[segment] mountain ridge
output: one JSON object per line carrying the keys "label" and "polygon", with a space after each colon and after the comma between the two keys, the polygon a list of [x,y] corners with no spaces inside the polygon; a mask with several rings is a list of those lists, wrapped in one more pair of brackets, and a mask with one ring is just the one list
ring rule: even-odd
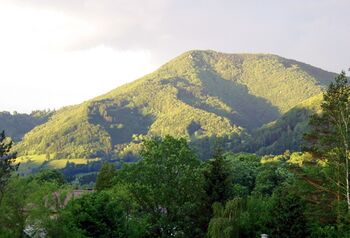
{"label": "mountain ridge", "polygon": [[175,136],[184,136],[192,139],[205,137],[238,135],[245,131],[251,131],[277,119],[293,107],[305,100],[322,92],[322,88],[326,87],[333,79],[335,74],[292,60],[269,54],[228,54],[212,51],[188,51],[165,64],[155,71],[133,82],[124,85],[92,99],[77,105],[66,107],[57,111],[48,122],[35,128],[26,135],[21,143],[15,146],[21,154],[53,153],[57,158],[68,157],[103,157],[108,158],[116,155],[128,147],[135,137],[142,136],[163,136],[169,134]]}

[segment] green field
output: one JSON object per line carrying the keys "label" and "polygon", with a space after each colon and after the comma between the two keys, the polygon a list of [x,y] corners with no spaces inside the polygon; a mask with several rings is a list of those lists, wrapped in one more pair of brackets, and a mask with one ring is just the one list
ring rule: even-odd
{"label": "green field", "polygon": [[46,168],[57,169],[61,169],[65,167],[67,163],[82,164],[87,164],[88,162],[92,162],[100,160],[100,158],[95,158],[91,159],[81,158],[63,159],[55,160],[48,160],[48,155],[44,154],[39,154],[41,155],[29,155],[21,156],[16,159],[16,163],[20,163],[19,169],[19,173],[22,174],[27,174],[31,173],[34,169],[41,167]]}

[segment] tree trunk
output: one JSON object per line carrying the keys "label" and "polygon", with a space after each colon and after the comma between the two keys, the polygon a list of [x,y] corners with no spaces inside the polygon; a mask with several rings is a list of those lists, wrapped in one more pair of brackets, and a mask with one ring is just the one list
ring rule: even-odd
{"label": "tree trunk", "polygon": [[339,208],[340,200],[340,196],[341,190],[340,192],[341,180],[341,171],[339,161],[337,164],[337,205],[338,203],[337,210],[337,223],[340,224],[340,206]]}

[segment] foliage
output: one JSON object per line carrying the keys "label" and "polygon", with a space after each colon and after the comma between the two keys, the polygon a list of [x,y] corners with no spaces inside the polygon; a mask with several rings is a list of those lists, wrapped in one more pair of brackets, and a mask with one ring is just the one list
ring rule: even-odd
{"label": "foliage", "polygon": [[[23,229],[33,226],[37,232],[43,231],[50,237],[204,237],[207,230],[207,237],[257,237],[263,232],[275,237],[347,237],[350,230],[346,197],[349,187],[347,181],[349,177],[348,150],[349,91],[345,73],[341,74],[322,97],[322,87],[327,85],[334,74],[297,62],[272,55],[224,54],[211,51],[191,51],[180,56],[143,78],[79,105],[64,108],[54,113],[35,112],[31,116],[41,120],[14,149],[22,155],[17,161],[27,162],[20,174],[37,173],[24,178],[13,175],[13,156],[10,152],[11,144],[2,133],[0,139],[1,185],[3,201],[0,205],[0,237],[21,236]],[[69,189],[60,173],[64,175],[68,182],[82,184],[86,187],[92,187],[98,171],[96,186],[97,192],[86,194],[65,203]],[[218,152],[210,159],[213,149],[213,142],[218,138],[222,138],[224,150],[255,152],[259,154],[276,154],[262,157],[255,154]],[[310,153],[291,153],[285,149],[300,150],[302,134],[309,128]],[[210,160],[201,162],[191,148],[195,148],[200,158]],[[16,133],[20,136],[28,128],[23,121],[24,129]],[[63,169],[57,171],[39,169],[55,167]],[[21,115],[10,115],[14,120]],[[129,165],[123,162],[136,162]],[[315,114],[310,121],[310,114]]]}
{"label": "foliage", "polygon": [[6,111],[0,112],[0,130],[6,130],[7,135],[17,142],[21,140],[24,135],[35,127],[48,121],[49,117],[55,112],[48,110],[50,111],[34,111],[30,114],[19,113],[15,112],[11,114],[12,113]]}
{"label": "foliage", "polygon": [[271,220],[270,212],[271,210],[271,202],[269,198],[250,196],[246,198],[235,198],[227,202],[224,206],[220,204],[216,204],[213,206],[214,210],[214,215],[209,224],[208,233],[208,237],[214,238],[237,237],[257,237],[264,233],[269,233],[268,224]]}
{"label": "foliage", "polygon": [[[78,234],[82,237],[128,237],[127,228],[127,218],[125,212],[117,201],[113,199],[111,194],[107,192],[101,192],[99,193],[93,193],[74,200],[70,202],[61,214],[58,222],[69,232],[73,232],[73,234]],[[64,233],[57,237],[65,237]]]}
{"label": "foliage", "polygon": [[[67,162],[66,166],[60,170],[68,182],[72,182],[80,179],[79,175],[83,174],[87,175],[88,174],[95,174],[99,171],[101,170],[103,162],[98,160],[99,161],[93,161],[89,162],[89,160],[87,164],[78,164]],[[96,179],[93,179],[92,182],[96,182]]]}
{"label": "foliage", "polygon": [[113,164],[108,163],[104,163],[99,173],[98,174],[96,181],[95,189],[98,191],[100,191],[111,188],[113,185],[113,180],[116,173],[115,165]]}
{"label": "foliage", "polygon": [[[16,148],[20,155],[43,154],[49,153],[55,155],[50,159],[87,158],[109,158],[121,155],[121,149],[133,144],[133,136],[163,136],[167,135],[188,137],[193,140],[213,136],[220,137],[241,135],[245,130],[249,132],[277,119],[282,114],[310,97],[321,93],[321,88],[329,84],[332,74],[302,63],[272,55],[256,54],[227,54],[210,51],[191,51],[183,54],[164,65],[156,71],[134,82],[118,88],[108,93],[76,106],[66,107],[54,113],[48,122],[37,127],[27,133],[23,140]],[[297,142],[293,140],[291,148],[295,148]],[[266,145],[272,144],[270,140]],[[273,133],[282,134],[278,131]],[[266,154],[271,150],[267,149]]]}
{"label": "foliage", "polygon": [[272,162],[266,163],[262,166],[259,169],[256,178],[256,184],[254,190],[254,192],[263,196],[271,196],[275,189],[279,187],[288,177],[288,172],[281,162],[279,161],[274,161]]}
{"label": "foliage", "polygon": [[305,206],[305,202],[300,199],[301,198],[288,192],[288,188],[278,188],[273,194],[271,203],[271,219],[269,223],[270,227],[271,236],[276,237],[286,238],[293,237],[306,237],[307,235],[306,219],[304,215]]}
{"label": "foliage", "polygon": [[15,149],[21,152],[21,155],[44,154],[51,153],[50,159],[53,160],[58,159],[81,158],[93,158],[105,156],[111,149],[110,135],[99,128],[100,126],[89,123],[87,116],[86,118],[88,108],[86,103],[81,104],[83,105],[64,108],[64,109],[55,112],[48,122],[36,127],[25,135],[21,143],[16,145]]}
{"label": "foliage", "polygon": [[236,151],[241,151],[254,152],[261,155],[265,155],[272,154],[276,155],[284,153],[285,150],[295,151],[299,151],[302,149],[303,141],[303,135],[308,128],[308,124],[310,116],[321,111],[322,93],[308,99],[290,110],[275,121],[268,124],[252,132],[251,136],[247,136],[242,144],[233,149]]}
{"label": "foliage", "polygon": [[6,192],[3,198],[3,202],[0,207],[0,237],[22,237],[24,229],[30,227],[32,228],[33,232],[40,232],[50,218],[53,212],[52,207],[48,204],[53,204],[51,198],[50,194],[57,190],[59,185],[51,182],[40,182],[36,179],[13,176],[6,188]]}
{"label": "foliage", "polygon": [[219,203],[213,205],[214,211],[214,216],[210,222],[208,230],[208,236],[212,238],[217,238],[221,237],[224,238],[239,237],[240,233],[239,219],[243,210],[246,205],[244,199],[238,198],[234,198],[236,199],[231,200],[226,203],[225,207],[222,207]]}
{"label": "foliage", "polygon": [[0,134],[0,206],[5,192],[6,186],[9,181],[12,172],[16,170],[18,166],[17,164],[14,164],[16,157],[16,153],[11,153],[12,141],[7,138],[6,139],[5,133],[3,130]]}
{"label": "foliage", "polygon": [[151,236],[164,237],[170,236],[181,237],[196,237],[201,233],[200,220],[198,217],[200,213],[202,199],[204,194],[202,187],[202,177],[199,165],[201,164],[188,145],[185,139],[176,139],[167,135],[164,139],[157,139],[147,140],[143,142],[143,148],[141,152],[142,159],[137,163],[125,166],[118,174],[119,182],[127,184],[132,197],[138,204],[142,212],[148,215],[152,226],[149,231]]}
{"label": "foliage", "polygon": [[231,177],[232,181],[231,182],[232,186],[231,193],[231,197],[243,197],[249,195],[253,190],[255,186],[257,173],[257,169],[261,166],[260,161],[261,158],[253,154],[243,153],[239,153],[237,154],[227,154],[227,159],[229,162],[230,170],[232,175]]}
{"label": "foliage", "polygon": [[221,203],[225,203],[229,198],[231,194],[230,179],[231,174],[228,166],[228,162],[226,161],[222,151],[217,151],[214,155],[212,159],[206,162],[206,167],[204,171],[204,187],[210,209],[212,205],[216,202]]}
{"label": "foliage", "polygon": [[203,222],[208,223],[213,214],[212,207],[214,203],[219,203],[223,204],[230,198],[231,194],[231,172],[228,165],[228,161],[226,160],[221,147],[216,146],[215,151],[213,155],[213,158],[205,162],[203,171],[204,179],[204,184],[205,198],[203,203],[205,204],[204,208],[202,212],[204,218]]}
{"label": "foliage", "polygon": [[331,178],[333,184],[337,186],[338,201],[345,199],[347,203],[347,211],[350,212],[350,162],[349,153],[350,133],[349,129],[350,123],[350,87],[345,72],[342,72],[328,88],[324,95],[324,99],[321,106],[322,110],[322,114],[315,114],[311,119],[309,124],[311,128],[309,132],[305,135],[305,139],[309,142],[307,149],[314,154],[315,158],[319,160],[323,160],[330,168],[334,168],[328,176]]}
{"label": "foliage", "polygon": [[57,170],[49,170],[45,169],[47,170],[42,170],[37,174],[33,177],[40,183],[51,182],[56,184],[60,186],[66,183],[65,179],[62,173]]}

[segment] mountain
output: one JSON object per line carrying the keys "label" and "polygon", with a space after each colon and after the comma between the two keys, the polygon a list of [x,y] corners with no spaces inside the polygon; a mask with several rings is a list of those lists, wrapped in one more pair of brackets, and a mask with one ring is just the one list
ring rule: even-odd
{"label": "mountain", "polygon": [[308,129],[308,122],[311,115],[317,113],[321,113],[321,104],[323,99],[323,95],[319,94],[308,99],[291,109],[280,118],[275,121],[263,126],[258,129],[253,131],[245,140],[242,144],[234,150],[242,152],[242,151],[260,154],[260,155],[273,154],[277,155],[281,154],[287,150],[296,151],[301,151],[303,144],[303,135]]}
{"label": "mountain", "polygon": [[51,159],[74,158],[107,158],[124,155],[138,147],[138,140],[144,136],[162,136],[168,134],[175,136],[183,136],[193,139],[199,139],[207,137],[238,136],[244,134],[248,134],[266,124],[273,122],[294,107],[313,96],[320,94],[323,88],[329,84],[334,78],[335,74],[327,72],[309,65],[270,54],[228,54],[211,51],[189,51],[170,61],[154,72],[140,79],[78,105],[66,107],[59,110],[45,123],[36,127],[24,136],[23,140],[14,148],[23,155],[42,154],[49,154]]}
{"label": "mountain", "polygon": [[16,113],[12,113],[5,111],[0,112],[0,131],[4,130],[6,131],[6,135],[12,138],[12,140],[16,142],[21,140],[25,133],[29,132],[30,130],[39,125],[45,123],[53,112],[51,111],[34,111],[30,114],[20,113],[14,112]]}

